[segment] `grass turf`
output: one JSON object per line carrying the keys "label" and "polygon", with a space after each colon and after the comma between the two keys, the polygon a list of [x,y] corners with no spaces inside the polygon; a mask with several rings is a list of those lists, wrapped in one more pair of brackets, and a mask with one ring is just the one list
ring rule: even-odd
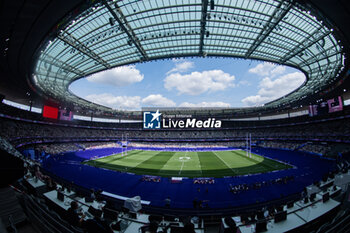
{"label": "grass turf", "polygon": [[88,160],[83,163],[97,167],[124,172],[146,175],[153,175],[167,177],[215,177],[234,176],[260,173],[291,168],[291,166],[280,162],[257,155],[252,153],[250,158],[246,156],[246,152],[241,150],[223,151],[193,152],[179,151],[180,152],[163,151],[134,150],[128,151],[127,155],[116,154],[93,160]]}

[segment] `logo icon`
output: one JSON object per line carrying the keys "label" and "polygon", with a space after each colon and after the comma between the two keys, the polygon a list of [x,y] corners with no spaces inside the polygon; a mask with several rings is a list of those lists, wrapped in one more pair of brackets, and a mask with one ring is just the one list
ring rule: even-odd
{"label": "logo icon", "polygon": [[161,127],[161,117],[160,119],[161,113],[160,114],[158,109],[156,112],[152,111],[154,112],[149,111],[143,112],[143,128],[146,129],[160,129]]}

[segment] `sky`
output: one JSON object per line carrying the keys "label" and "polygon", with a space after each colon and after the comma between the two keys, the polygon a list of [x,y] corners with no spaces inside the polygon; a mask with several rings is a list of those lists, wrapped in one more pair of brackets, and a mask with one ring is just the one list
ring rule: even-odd
{"label": "sky", "polygon": [[90,101],[116,109],[129,110],[140,110],[144,107],[244,107],[259,106],[290,93],[304,83],[305,75],[298,70],[290,67],[278,65],[272,63],[250,60],[227,58],[183,58],[155,61],[120,67],[98,73],[73,82],[69,88],[74,94]]}

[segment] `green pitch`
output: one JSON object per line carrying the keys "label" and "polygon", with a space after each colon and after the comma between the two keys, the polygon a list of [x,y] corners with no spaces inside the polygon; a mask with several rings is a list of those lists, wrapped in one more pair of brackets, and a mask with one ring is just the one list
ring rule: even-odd
{"label": "green pitch", "polygon": [[128,151],[127,155],[116,154],[94,160],[85,161],[84,163],[89,165],[107,169],[146,175],[153,175],[167,177],[214,177],[233,176],[260,173],[291,168],[291,166],[252,153],[250,158],[246,156],[246,152],[241,150],[223,151],[197,152],[187,152],[183,151],[179,152],[161,151],[131,150],[133,151]]}

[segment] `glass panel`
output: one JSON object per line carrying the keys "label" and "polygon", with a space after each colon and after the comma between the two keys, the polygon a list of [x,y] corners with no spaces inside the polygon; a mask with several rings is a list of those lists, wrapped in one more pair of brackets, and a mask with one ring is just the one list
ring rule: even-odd
{"label": "glass panel", "polygon": [[[301,9],[296,3],[289,7],[286,1],[269,0],[263,1],[231,0],[216,0],[214,10],[207,8],[207,14],[203,16],[201,0],[184,1],[180,0],[170,0],[124,1],[107,1],[113,12],[100,2],[75,17],[71,23],[57,32],[59,36],[53,39],[43,47],[34,70],[38,86],[46,92],[71,101],[85,104],[90,107],[94,105],[78,98],[68,92],[68,84],[78,78],[85,77],[94,72],[114,67],[150,59],[169,58],[176,56],[202,56],[200,49],[202,43],[205,54],[213,56],[227,56],[258,59],[295,66],[308,73],[309,80],[304,87],[271,105],[286,103],[294,98],[299,99],[307,92],[313,92],[332,80],[343,64],[344,57],[340,46],[330,30],[308,12]],[[202,14],[206,25],[201,24]]]}

